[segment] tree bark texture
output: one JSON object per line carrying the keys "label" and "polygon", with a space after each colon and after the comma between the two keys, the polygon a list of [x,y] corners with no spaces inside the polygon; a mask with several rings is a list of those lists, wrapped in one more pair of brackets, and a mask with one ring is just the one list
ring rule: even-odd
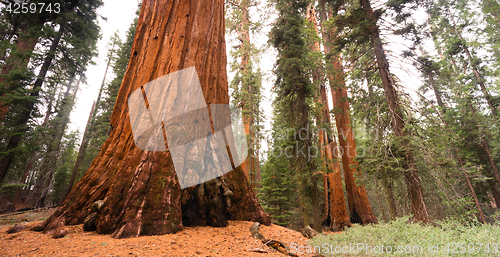
{"label": "tree bark texture", "polygon": [[[364,185],[357,186],[356,181],[356,177],[361,178],[361,172],[356,168],[357,164],[354,159],[356,155],[356,144],[350,118],[350,105],[347,97],[347,93],[342,64],[339,55],[332,53],[331,47],[332,39],[336,34],[332,31],[327,31],[326,28],[322,35],[325,41],[324,51],[327,56],[333,54],[331,58],[326,62],[331,62],[331,68],[328,72],[333,103],[334,113],[337,129],[339,136],[339,144],[341,151],[342,165],[344,173],[344,180],[346,187],[351,220],[353,222],[364,224],[377,223],[377,219],[372,210]],[[326,23],[327,19],[327,12],[322,4],[322,11],[321,15],[322,23]],[[333,11],[330,11],[330,20],[334,17]]]}
{"label": "tree bark texture", "polygon": [[175,171],[170,152],[152,152],[139,149],[135,145],[128,116],[127,100],[130,94],[152,80],[179,70],[195,66],[197,71],[205,99],[207,104],[229,104],[226,64],[224,1],[220,0],[203,1],[199,0],[187,1],[143,0],[132,50],[131,58],[120,89],[111,119],[112,130],[102,149],[80,181],[76,184],[59,209],[37,229],[50,231],[62,225],[81,224],[91,212],[89,208],[96,200],[103,200],[104,204],[96,221],[97,233],[109,233],[116,238],[173,233],[182,230],[184,226],[204,225],[217,226],[227,226],[227,219],[250,220],[269,225],[271,220],[259,204],[254,191],[250,186],[244,172],[239,168],[206,183],[181,190]]}
{"label": "tree bark texture", "polygon": [[[258,135],[254,132],[255,118],[255,106],[252,88],[252,83],[248,83],[248,79],[244,79],[242,82],[242,89],[244,92],[242,102],[242,110],[245,133],[247,134],[248,140],[249,158],[242,165],[243,170],[247,175],[253,187],[255,188],[259,187],[260,177],[260,165],[256,147],[258,147]],[[241,21],[239,30],[239,39],[241,43],[242,54],[241,58],[240,69],[244,77],[248,77],[251,70],[250,64],[251,56],[250,22],[249,11],[249,0],[243,0],[238,7],[241,11]]]}
{"label": "tree bark texture", "polygon": [[[323,225],[331,227],[335,230],[344,228],[351,225],[349,216],[346,207],[341,172],[339,164],[339,160],[334,160],[334,156],[333,151],[337,149],[331,146],[336,146],[334,139],[329,133],[331,130],[331,123],[328,102],[326,94],[326,86],[321,75],[323,72],[319,67],[313,74],[313,82],[318,88],[317,101],[321,107],[318,119],[321,130],[318,131],[318,135],[322,160],[321,164],[326,173],[323,178],[324,193]],[[314,8],[311,4],[307,15],[308,22],[314,27],[316,34],[318,34],[318,24]],[[316,41],[311,47],[314,52],[321,52],[320,43]]]}

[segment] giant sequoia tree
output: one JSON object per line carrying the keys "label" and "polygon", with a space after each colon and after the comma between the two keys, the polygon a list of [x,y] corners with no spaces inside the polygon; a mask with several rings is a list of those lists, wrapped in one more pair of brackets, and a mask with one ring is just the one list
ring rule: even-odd
{"label": "giant sequoia tree", "polygon": [[270,225],[270,220],[259,204],[254,192],[242,170],[238,168],[218,178],[197,186],[181,189],[175,171],[170,152],[154,152],[142,150],[136,147],[132,133],[127,102],[130,94],[152,80],[177,71],[194,66],[197,71],[205,99],[207,104],[229,104],[226,68],[226,55],[224,29],[224,1],[218,0],[173,1],[161,0],[144,0],[142,5],[129,64],[120,89],[111,119],[112,130],[100,153],[94,160],[85,175],[66,198],[60,208],[38,228],[50,231],[60,226],[82,223],[90,213],[89,207],[97,200],[103,200],[103,206],[96,221],[97,233],[112,233],[113,237],[120,238],[132,236],[174,233],[186,226],[197,225],[226,226],[228,219],[251,220]]}

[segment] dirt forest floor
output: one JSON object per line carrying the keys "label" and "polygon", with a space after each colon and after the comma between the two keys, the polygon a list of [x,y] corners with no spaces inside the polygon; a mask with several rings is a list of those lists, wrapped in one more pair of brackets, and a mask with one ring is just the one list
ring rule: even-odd
{"label": "dirt forest floor", "polygon": [[[244,221],[229,221],[229,225],[225,228],[203,227],[187,227],[182,231],[175,234],[156,236],[145,236],[136,238],[114,239],[107,235],[103,235],[92,232],[83,231],[82,225],[68,226],[67,230],[72,231],[63,238],[55,239],[49,235],[39,232],[34,232],[27,229],[15,234],[7,234],[6,232],[12,225],[26,220],[29,227],[33,226],[51,214],[54,209],[41,212],[32,212],[18,215],[0,216],[0,256],[115,256],[258,256],[288,256],[264,245],[261,241],[251,237],[249,229],[253,223]],[[305,246],[308,240],[299,232],[275,225],[260,227],[260,233],[269,239],[278,240],[289,246],[293,243]],[[303,254],[298,256],[313,256]]]}

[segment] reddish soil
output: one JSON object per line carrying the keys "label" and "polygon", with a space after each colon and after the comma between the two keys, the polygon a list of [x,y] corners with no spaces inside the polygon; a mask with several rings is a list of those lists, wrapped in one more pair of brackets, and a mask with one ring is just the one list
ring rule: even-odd
{"label": "reddish soil", "polygon": [[[156,236],[147,236],[123,239],[114,239],[107,235],[103,235],[92,232],[84,232],[81,225],[65,227],[70,233],[63,238],[55,239],[50,235],[39,232],[34,232],[27,229],[15,234],[7,234],[6,232],[10,225],[0,225],[0,256],[287,256],[268,247],[258,240],[251,237],[249,229],[253,223],[244,221],[229,221],[229,225],[225,228],[203,227],[189,227],[175,234]],[[266,238],[278,240],[289,246],[293,243],[300,245],[306,245],[308,240],[299,232],[275,225],[270,226],[261,226],[260,231]],[[29,222],[27,226],[33,226],[39,222]],[[264,253],[254,252],[261,249]],[[303,257],[312,255],[299,255]]]}

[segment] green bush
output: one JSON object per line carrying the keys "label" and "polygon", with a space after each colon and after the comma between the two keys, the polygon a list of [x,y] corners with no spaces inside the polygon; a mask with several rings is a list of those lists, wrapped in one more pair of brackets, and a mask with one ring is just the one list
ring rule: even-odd
{"label": "green bush", "polygon": [[469,224],[465,225],[453,220],[442,221],[435,226],[425,226],[409,222],[409,217],[404,217],[388,223],[382,223],[374,225],[361,226],[357,225],[347,229],[341,233],[318,236],[309,241],[309,247],[301,248],[291,246],[292,252],[300,253],[313,251],[324,256],[444,256],[500,256],[500,224]]}

